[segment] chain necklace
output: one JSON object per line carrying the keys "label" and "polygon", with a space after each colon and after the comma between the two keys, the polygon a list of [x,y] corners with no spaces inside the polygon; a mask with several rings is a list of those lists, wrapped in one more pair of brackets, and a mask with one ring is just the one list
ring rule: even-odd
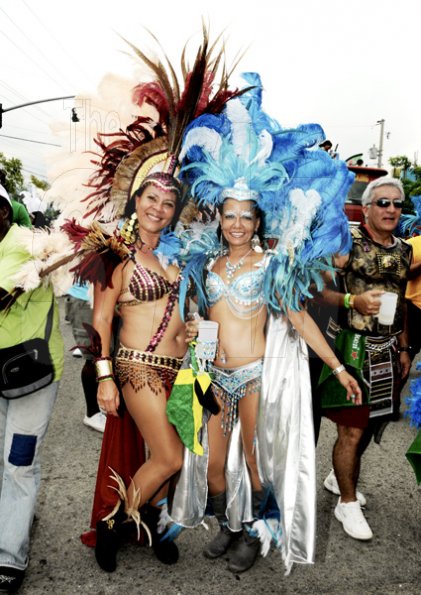
{"label": "chain necklace", "polygon": [[144,242],[140,236],[139,237],[136,242],[137,249],[138,248],[141,252],[144,248],[148,253],[156,249],[155,248],[150,246]]}
{"label": "chain necklace", "polygon": [[226,262],[225,266],[228,283],[231,283],[233,279],[235,273],[244,265],[244,261],[247,256],[252,252],[252,248],[250,248],[250,250],[234,265],[230,262],[228,256]]}

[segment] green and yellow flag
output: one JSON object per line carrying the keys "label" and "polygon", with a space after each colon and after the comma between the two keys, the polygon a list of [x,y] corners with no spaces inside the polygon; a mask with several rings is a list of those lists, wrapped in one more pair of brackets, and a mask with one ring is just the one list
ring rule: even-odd
{"label": "green and yellow flag", "polygon": [[214,402],[211,392],[211,375],[207,372],[201,372],[198,367],[194,351],[194,343],[190,343],[189,347],[191,362],[191,366],[180,369],[178,373],[171,393],[167,405],[167,416],[171,424],[175,426],[180,437],[184,445],[195,454],[203,455],[203,447],[199,438],[203,420],[203,407],[213,410],[207,404]]}

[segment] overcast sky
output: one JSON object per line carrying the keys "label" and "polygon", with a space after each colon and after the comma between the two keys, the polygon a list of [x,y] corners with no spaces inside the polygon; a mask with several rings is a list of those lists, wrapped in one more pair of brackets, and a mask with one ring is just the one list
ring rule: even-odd
{"label": "overcast sky", "polygon": [[[5,108],[40,99],[95,91],[100,79],[109,72],[129,77],[134,76],[135,64],[119,34],[144,50],[152,45],[143,27],[150,29],[159,39],[173,63],[177,64],[183,46],[189,37],[198,41],[202,16],[209,22],[214,35],[225,29],[228,63],[240,49],[246,52],[236,72],[254,70],[261,74],[265,90],[263,107],[285,127],[311,122],[320,123],[344,160],[355,153],[364,153],[366,163],[378,163],[369,159],[368,149],[380,141],[379,120],[385,119],[384,156],[382,164],[388,168],[388,156],[405,154],[412,160],[421,149],[420,80],[418,68],[420,49],[419,23],[421,10],[419,0],[297,0],[293,2],[266,0],[149,1],[141,0],[72,0],[66,3],[53,0],[0,0],[0,47],[1,53],[0,100]],[[59,101],[12,111],[3,115],[3,126],[0,132],[0,150],[9,157],[18,157],[23,161],[25,172],[46,177],[46,152],[53,158],[66,150],[66,141],[52,134],[51,125],[60,121],[70,123],[71,101]],[[10,139],[4,136],[35,140],[39,143]],[[40,143],[61,144],[59,148]]]}

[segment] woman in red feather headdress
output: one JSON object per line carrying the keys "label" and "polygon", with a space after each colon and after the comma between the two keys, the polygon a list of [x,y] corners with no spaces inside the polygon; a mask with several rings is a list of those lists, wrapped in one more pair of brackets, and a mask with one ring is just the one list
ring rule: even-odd
{"label": "woman in red feather headdress", "polygon": [[[177,217],[183,204],[183,190],[175,176],[182,135],[187,124],[199,114],[221,110],[225,102],[237,93],[228,90],[227,73],[223,71],[216,93],[212,87],[220,63],[220,55],[211,59],[206,30],[192,69],[182,59],[183,87],[181,91],[174,70],[165,57],[165,64],[152,61],[135,47],[134,52],[155,72],[156,81],[139,85],[134,89],[133,101],[149,113],[138,117],[126,130],[113,135],[100,134],[97,140],[101,153],[95,163],[98,169],[89,182],[91,192],[87,198],[87,215],[127,218],[111,235],[95,221],[88,229],[70,221],[63,227],[74,241],[80,260],[75,268],[78,278],[95,283],[93,346],[96,359],[99,407],[108,414],[98,471],[91,525],[95,531],[81,536],[84,543],[95,546],[96,558],[102,569],[111,572],[116,568],[116,556],[120,540],[136,532],[130,529],[137,527],[138,540],[141,526],[160,560],[168,565],[178,560],[178,549],[172,541],[159,539],[158,526],[161,517],[160,498],[166,494],[168,481],[182,465],[182,445],[174,428],[169,423],[165,414],[166,400],[185,351],[184,328],[178,310],[179,271],[177,264],[179,245],[174,235],[167,230]],[[114,358],[110,352],[112,328],[116,307],[121,325]]]}

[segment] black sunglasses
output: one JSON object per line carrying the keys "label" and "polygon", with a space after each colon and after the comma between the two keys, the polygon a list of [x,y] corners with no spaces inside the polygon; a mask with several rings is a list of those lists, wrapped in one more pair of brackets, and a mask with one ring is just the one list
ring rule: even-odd
{"label": "black sunglasses", "polygon": [[381,208],[386,208],[393,204],[393,206],[397,209],[402,209],[404,204],[404,200],[397,200],[393,201],[385,198],[380,198],[371,202],[371,204],[375,204],[377,206]]}

